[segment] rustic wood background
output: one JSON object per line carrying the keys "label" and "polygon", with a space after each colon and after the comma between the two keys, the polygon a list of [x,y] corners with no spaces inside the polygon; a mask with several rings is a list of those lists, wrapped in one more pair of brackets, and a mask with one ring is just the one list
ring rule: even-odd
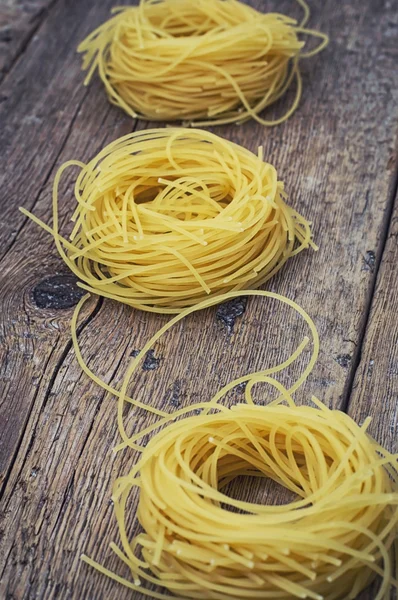
{"label": "rustic wood background", "polygon": [[[109,549],[109,542],[118,539],[110,501],[111,482],[136,460],[132,453],[113,455],[110,450],[117,441],[115,403],[81,372],[71,347],[70,320],[80,292],[56,253],[51,238],[18,212],[20,204],[49,221],[52,182],[55,171],[67,158],[87,160],[112,139],[149,124],[135,122],[108,104],[98,79],[86,89],[75,49],[80,40],[106,18],[115,0],[0,0],[0,141],[1,165],[0,266],[1,329],[0,470],[2,505],[0,517],[0,597],[6,599],[122,599],[143,597],[111,582],[78,560],[82,552],[125,575],[126,571]],[[326,51],[303,64],[304,96],[298,111],[287,123],[269,130],[255,123],[214,129],[218,133],[255,151],[260,143],[286,184],[291,203],[314,223],[314,233],[321,250],[304,252],[291,261],[268,287],[298,301],[315,320],[321,337],[321,357],[298,401],[305,402],[312,393],[330,405],[347,411],[359,422],[372,415],[371,433],[392,451],[397,451],[398,415],[398,207],[396,201],[397,165],[397,4],[392,0],[311,0],[311,26],[327,32],[332,40]],[[227,306],[192,316],[162,339],[146,359],[130,390],[144,401],[169,410],[205,398],[231,378],[280,360],[301,340],[305,330],[294,314],[271,302],[250,298],[246,305]],[[131,356],[167,319],[92,297],[85,309],[78,338],[90,366],[106,381],[118,386]],[[231,492],[236,496],[283,502],[283,492],[240,481]],[[62,185],[61,222],[65,224],[71,213],[73,172],[69,172]],[[277,9],[299,15],[298,6],[284,0]],[[259,400],[266,401],[272,392],[264,387],[256,392]],[[285,378],[291,378],[308,357],[307,353]],[[276,4],[252,0],[259,9]],[[361,596],[361,600],[374,600],[372,589]],[[283,101],[268,114],[283,110]]]}

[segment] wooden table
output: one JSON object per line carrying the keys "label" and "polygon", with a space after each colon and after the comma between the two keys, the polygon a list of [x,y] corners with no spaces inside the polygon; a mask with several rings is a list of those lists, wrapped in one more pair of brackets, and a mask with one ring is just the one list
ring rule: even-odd
{"label": "wooden table", "polygon": [[[123,575],[127,573],[109,549],[109,542],[118,538],[109,495],[114,477],[126,472],[135,459],[133,454],[110,452],[118,439],[114,401],[81,372],[71,346],[70,319],[80,293],[55,250],[52,239],[17,211],[21,204],[49,222],[52,182],[56,168],[68,158],[87,160],[112,139],[149,124],[133,121],[108,103],[98,80],[85,89],[76,47],[87,33],[106,18],[114,0],[2,0],[0,37],[1,191],[0,241],[1,299],[1,404],[0,479],[2,486],[0,573],[0,598],[10,599],[122,599],[142,597],[99,575],[78,559],[83,551]],[[321,356],[305,388],[296,395],[299,402],[306,402],[312,393],[331,406],[348,411],[358,422],[372,415],[371,433],[391,450],[397,451],[398,413],[398,208],[396,202],[397,164],[397,12],[394,0],[312,0],[311,26],[331,34],[329,49],[303,64],[304,96],[298,111],[287,123],[269,130],[255,123],[214,129],[218,133],[255,151],[260,143],[285,182],[291,204],[312,221],[319,252],[307,251],[290,261],[268,287],[298,301],[314,319],[321,337]],[[305,333],[297,317],[273,302],[252,299],[236,313],[232,328],[215,308],[193,316],[160,340],[132,384],[132,395],[166,409],[207,398],[228,379],[283,359]],[[132,355],[167,319],[93,297],[85,308],[78,334],[83,353],[93,371],[117,388]],[[65,225],[71,213],[73,173],[69,173],[61,185],[61,223]],[[267,490],[239,482],[232,493],[251,499],[267,496]],[[278,9],[298,15],[298,8],[286,0]],[[270,399],[270,389],[258,389],[258,400]],[[284,497],[276,489],[266,501],[277,501]],[[376,592],[368,590],[360,599],[373,600]],[[304,366],[306,354],[287,379]],[[276,114],[284,108],[282,103],[267,114]]]}

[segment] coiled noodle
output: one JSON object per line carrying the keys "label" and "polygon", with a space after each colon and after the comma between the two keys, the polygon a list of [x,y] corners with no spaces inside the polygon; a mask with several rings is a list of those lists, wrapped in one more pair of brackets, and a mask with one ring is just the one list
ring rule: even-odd
{"label": "coiled noodle", "polygon": [[[236,0],[142,0],[138,7],[119,7],[114,10],[115,16],[91,33],[77,49],[84,54],[83,68],[88,70],[86,85],[91,80],[93,73],[97,71],[105,87],[109,100],[130,115],[150,120],[175,120],[196,121],[200,125],[242,122],[252,118],[265,125],[275,125],[287,119],[297,107],[302,93],[299,60],[313,55],[323,49],[329,40],[325,34],[303,28],[310,12],[304,0],[299,1],[305,10],[305,17],[300,25],[290,17],[274,13],[264,14]],[[273,120],[261,118],[259,113],[284,95],[296,78],[297,86],[293,104],[281,117]],[[321,44],[312,51],[303,52],[304,42],[298,38],[301,33],[321,38]]]}
{"label": "coiled noodle", "polygon": [[[175,317],[148,342],[128,369],[120,393],[109,389],[119,397],[119,428],[123,441],[116,450],[130,446],[142,454],[128,475],[119,478],[115,483],[112,497],[123,550],[112,544],[113,549],[131,571],[133,580],[123,579],[84,555],[84,560],[103,573],[145,596],[156,598],[244,599],[249,598],[289,600],[293,598],[310,598],[314,600],[352,600],[379,575],[382,582],[374,600],[390,600],[391,585],[398,585],[393,573],[393,545],[398,529],[398,455],[392,455],[366,433],[370,419],[359,426],[346,413],[329,409],[313,396],[310,406],[297,406],[291,396],[304,382],[317,357],[319,345],[315,326],[306,313],[294,302],[271,292],[252,291],[243,293],[277,299],[297,310],[309,326],[313,341],[313,350],[308,366],[288,390],[272,376],[297,359],[310,339],[306,339],[284,364],[236,379],[220,390],[212,400],[189,406],[170,415],[164,415],[154,424],[131,436],[126,435],[122,419],[124,401],[138,403],[125,395],[128,383],[144,353],[174,324],[192,312],[215,304],[216,300],[208,300]],[[271,506],[236,500],[225,494],[224,489],[232,480],[241,475],[270,478],[294,493],[297,499],[287,505]],[[126,528],[128,497],[137,486],[140,492],[137,518],[143,531],[131,539]],[[254,405],[252,388],[262,381],[278,391],[278,397],[264,406]],[[242,381],[247,381],[245,393],[246,403],[225,407],[221,401],[227,391]],[[173,596],[143,587],[144,582],[160,585],[172,592]],[[145,447],[137,444],[140,438],[159,430]],[[92,376],[82,359],[75,334],[74,343],[80,365]],[[76,324],[82,300],[75,313],[73,330]],[[239,293],[230,293],[219,300],[236,297]]]}
{"label": "coiled noodle", "polygon": [[[62,166],[55,177],[53,199],[53,229],[22,208],[21,211],[52,234],[57,248],[64,261],[79,278],[83,288],[141,309],[160,313],[178,313],[185,307],[195,305],[205,298],[218,296],[228,291],[261,285],[276,273],[288,259],[309,246],[315,247],[311,240],[310,224],[286,203],[283,183],[279,181],[274,167],[263,160],[261,147],[258,155],[206,131],[178,128],[142,131],[130,134],[111,143],[86,165],[77,161],[69,161]],[[72,220],[74,225],[69,241],[59,234],[58,187],[63,172],[71,165],[81,169],[75,184],[76,205]]]}

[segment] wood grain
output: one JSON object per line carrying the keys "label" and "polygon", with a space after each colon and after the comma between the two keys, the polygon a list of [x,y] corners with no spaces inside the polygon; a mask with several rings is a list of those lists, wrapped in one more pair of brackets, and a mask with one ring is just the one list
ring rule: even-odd
{"label": "wood grain", "polygon": [[[394,453],[398,453],[398,332],[397,321],[398,309],[397,304],[398,274],[397,270],[398,258],[398,203],[396,197],[394,211],[392,217],[382,261],[372,302],[370,317],[362,349],[361,358],[355,377],[353,388],[348,407],[349,414],[358,422],[362,422],[368,416],[373,417],[368,431],[375,439],[382,442],[384,446]],[[396,600],[398,596],[397,589],[391,593],[392,600]],[[359,600],[369,600],[373,596],[363,594]]]}
{"label": "wood grain", "polygon": [[27,48],[31,39],[41,24],[46,18],[50,9],[54,4],[56,0],[0,0],[0,82],[14,63]]}
{"label": "wood grain", "polygon": [[[398,329],[397,325],[398,299],[395,292],[398,288],[398,273],[397,269],[398,259],[398,197],[396,196],[376,284],[367,328],[361,352],[361,358],[356,372],[353,386],[348,405],[348,412],[357,422],[362,423],[366,417],[371,416],[372,421],[368,430],[371,435],[393,453],[398,453]],[[362,594],[358,600],[368,600],[376,595],[374,586],[372,591]],[[396,590],[391,593],[391,599],[396,599],[398,595]]]}
{"label": "wood grain", "polygon": [[361,354],[361,359],[355,377],[353,388],[348,407],[348,411],[355,420],[362,423],[366,416],[371,416],[373,420],[368,430],[375,439],[382,440],[384,445],[392,452],[398,453],[398,330],[397,326],[398,304],[398,273],[397,269],[398,259],[398,204],[396,200],[372,302],[370,316]]}
{"label": "wood grain", "polygon": [[[131,466],[136,456],[126,453],[114,456],[110,450],[118,440],[115,419],[115,402],[82,374],[70,346],[69,323],[78,295],[48,236],[16,212],[19,203],[33,209],[39,217],[49,221],[51,184],[56,167],[68,158],[89,159],[107,142],[135,128],[150,126],[133,122],[107,103],[99,82],[83,89],[80,62],[74,51],[79,40],[104,19],[112,2],[58,0],[38,29],[36,39],[14,65],[0,88],[0,114],[6,125],[0,136],[4,173],[2,184],[1,275],[0,296],[3,308],[0,316],[2,349],[0,472],[4,478],[0,529],[0,597],[9,599],[54,598],[142,598],[102,577],[78,561],[81,551],[128,576],[108,548],[110,541],[118,539],[110,501],[111,483]],[[391,234],[384,250],[394,194],[396,166],[396,53],[394,42],[398,16],[388,1],[353,0],[340,6],[329,0],[312,4],[311,26],[328,31],[332,43],[324,53],[304,64],[304,97],[299,110],[289,122],[271,131],[251,122],[243,127],[216,128],[216,132],[253,150],[260,144],[286,184],[292,204],[314,222],[314,232],[321,251],[305,253],[290,261],[268,287],[298,301],[314,318],[323,342],[320,360],[298,400],[305,402],[311,392],[332,406],[347,407],[359,418],[370,410],[368,386],[361,395],[355,387],[349,404],[352,384],[362,383],[365,357],[380,353],[380,372],[374,362],[374,413],[384,406],[379,379],[391,381],[387,352],[393,353],[398,330],[393,301],[386,296],[393,277],[396,240]],[[168,410],[207,398],[230,378],[280,360],[301,341],[306,329],[290,312],[274,303],[251,299],[230,332],[215,308],[190,317],[156,344],[149,369],[140,368],[131,384],[131,393],[149,404]],[[93,298],[83,311],[79,340],[89,366],[105,380],[119,386],[132,354],[168,319]],[[61,222],[65,225],[73,204],[71,170],[61,185]],[[394,409],[394,391],[376,435],[387,443]],[[248,493],[250,498],[266,498],[268,490],[242,483],[234,494]],[[152,420],[140,414],[125,416],[132,427]],[[288,381],[302,369],[308,353],[284,378]],[[362,346],[378,271],[379,276],[363,350]],[[259,401],[267,401],[271,392],[264,387],[256,392]],[[385,320],[380,316],[387,300],[390,307]],[[284,494],[273,490],[274,500],[284,501]],[[235,390],[231,396],[238,399],[243,391]],[[291,13],[291,2],[280,7]],[[371,591],[362,600],[374,600]],[[392,251],[390,271],[386,262]]]}

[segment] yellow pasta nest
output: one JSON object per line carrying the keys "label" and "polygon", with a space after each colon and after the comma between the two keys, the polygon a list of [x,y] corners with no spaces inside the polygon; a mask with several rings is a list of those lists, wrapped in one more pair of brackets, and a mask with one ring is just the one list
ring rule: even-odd
{"label": "yellow pasta nest", "polygon": [[[161,129],[132,133],[111,143],[86,165],[75,161],[66,162],[57,173],[54,185],[54,225],[51,229],[26,211],[22,211],[52,233],[59,252],[69,267],[81,280],[84,288],[144,310],[167,313],[176,313],[206,298],[246,287],[257,287],[275,274],[289,258],[312,244],[309,223],[285,203],[283,187],[273,166],[263,161],[261,147],[258,155],[208,132],[191,129]],[[69,241],[60,236],[58,228],[58,185],[64,169],[75,165],[82,169],[75,182],[76,209],[73,216],[74,226]]]}
{"label": "yellow pasta nest", "polygon": [[[379,575],[382,583],[373,600],[390,600],[391,586],[398,586],[393,574],[393,544],[398,532],[398,455],[392,455],[366,433],[370,418],[359,427],[348,414],[328,408],[313,396],[311,406],[297,406],[291,396],[306,380],[316,361],[319,350],[319,339],[314,323],[302,308],[287,298],[267,291],[244,291],[246,296],[259,296],[278,301],[294,309],[306,322],[312,337],[312,350],[307,367],[288,390],[273,377],[297,360],[311,339],[307,336],[285,362],[258,372],[246,374],[228,383],[210,400],[181,408],[169,414],[127,396],[128,385],[142,358],[164,333],[189,314],[216,304],[218,299],[209,299],[173,318],[154,335],[131,362],[119,392],[98,379],[84,362],[78,344],[77,319],[85,298],[77,305],[72,324],[73,343],[79,363],[87,374],[118,398],[118,425],[122,440],[115,451],[130,447],[142,454],[128,475],[119,478],[115,483],[112,497],[123,550],[112,544],[112,548],[130,569],[133,581],[118,576],[86,556],[81,558],[104,574],[147,597],[162,599],[265,600],[291,600],[295,598],[318,600],[353,600]],[[227,485],[240,475],[272,479],[295,495],[293,503],[275,506],[236,500],[224,492]],[[158,415],[156,421],[129,435],[124,426],[125,402]],[[142,532],[132,538],[127,528],[130,492],[139,488],[138,519]],[[266,383],[277,390],[278,397],[265,406],[254,405],[252,390],[257,383]],[[227,392],[245,381],[245,402],[229,408],[221,403]],[[167,588],[174,596],[143,586],[145,582]],[[221,296],[220,301],[238,297],[239,291]],[[142,438],[156,432],[147,445],[138,443]]]}
{"label": "yellow pasta nest", "polygon": [[[153,120],[174,120],[199,121],[199,124],[241,122],[253,118],[265,125],[275,125],[287,119],[297,107],[301,96],[302,86],[299,69],[299,59],[313,55],[325,47],[329,39],[324,34],[303,28],[309,14],[305,1],[298,0],[305,10],[305,18],[299,26],[295,20],[284,15],[274,13],[264,14],[236,0],[142,0],[138,6],[115,8],[116,15],[92,32],[77,49],[84,54],[83,68],[89,70],[84,83],[88,84],[96,70],[103,82],[110,101],[132,116]],[[258,114],[284,95],[295,78],[297,82],[296,95],[292,105],[280,119],[264,120]],[[298,39],[298,34],[309,34],[321,38],[321,43],[315,50],[303,52],[304,43]]]}
{"label": "yellow pasta nest", "polygon": [[[291,401],[287,407],[278,402],[265,407],[238,405],[215,414],[189,417],[170,425],[154,437],[144,451],[139,462],[129,475],[116,481],[113,497],[124,552],[113,545],[114,550],[129,567],[134,577],[134,582],[118,579],[133,589],[139,589],[141,580],[163,586],[180,598],[288,600],[295,598],[319,600],[355,600],[360,592],[380,573],[383,580],[375,600],[389,600],[392,575],[391,547],[397,532],[398,502],[396,466],[397,460],[366,435],[366,424],[361,428],[346,414],[328,409],[319,402],[317,408],[295,406]],[[271,478],[298,496],[296,501],[286,505],[270,506],[235,500],[222,492],[226,485],[240,475]],[[130,541],[126,529],[126,504],[130,491],[139,486],[140,496],[137,517],[143,531]],[[173,598],[168,595],[141,588],[143,595],[155,598]],[[118,578],[86,558],[84,559],[112,577]]]}

